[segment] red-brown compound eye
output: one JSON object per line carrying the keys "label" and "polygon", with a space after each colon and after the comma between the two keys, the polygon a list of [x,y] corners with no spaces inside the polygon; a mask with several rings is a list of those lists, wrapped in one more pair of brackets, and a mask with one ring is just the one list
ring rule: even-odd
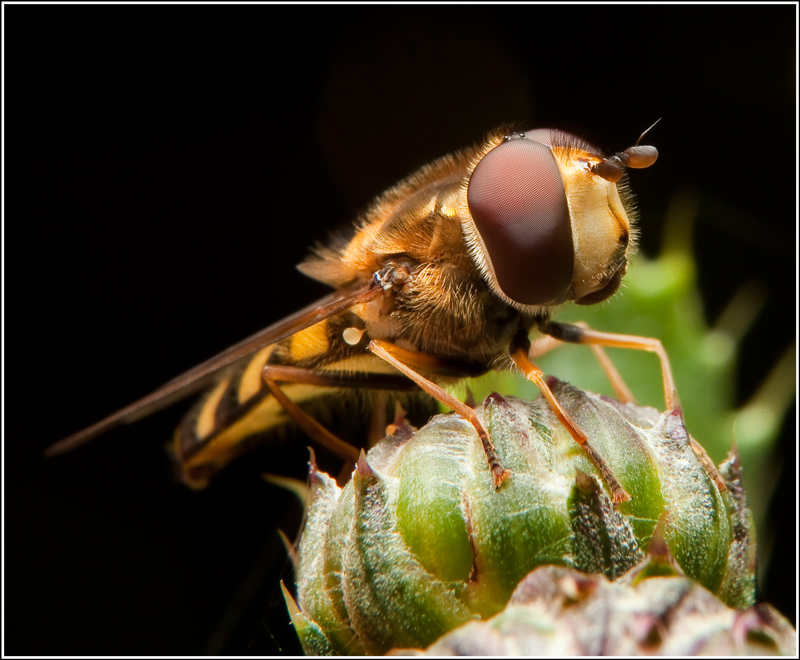
{"label": "red-brown compound eye", "polygon": [[506,141],[488,153],[476,166],[468,185],[468,208],[485,249],[485,258],[500,290],[513,301],[527,305],[547,304],[562,300],[570,286],[574,261],[571,224],[564,186],[558,166],[549,148],[540,142],[522,138]]}

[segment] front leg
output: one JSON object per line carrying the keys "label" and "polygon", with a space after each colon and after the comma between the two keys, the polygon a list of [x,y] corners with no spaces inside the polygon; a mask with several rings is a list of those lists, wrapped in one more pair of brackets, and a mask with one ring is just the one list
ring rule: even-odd
{"label": "front leg", "polygon": [[666,410],[673,410],[679,406],[677,394],[668,356],[659,339],[640,336],[617,334],[593,330],[585,326],[559,323],[547,320],[539,324],[538,328],[543,333],[563,342],[596,346],[603,346],[625,348],[648,351],[656,353],[660,360],[661,364]]}
{"label": "front leg", "polygon": [[[635,403],[635,398],[627,386],[622,377],[604,350],[600,345],[593,344],[590,347],[615,392],[617,399],[624,403],[630,402]],[[545,335],[532,342],[528,354],[530,361],[535,361],[538,357],[552,351],[564,343],[560,340],[550,335]],[[583,329],[589,329],[585,322],[577,322],[576,326]]]}
{"label": "front leg", "polygon": [[[545,334],[564,342],[579,344],[625,348],[655,352],[660,358],[666,407],[668,411],[675,410],[680,406],[672,372],[667,354],[660,340],[653,338],[604,332],[590,329],[584,326],[559,323],[547,320],[539,324],[539,329]],[[724,481],[710,457],[701,445],[690,436],[691,447],[700,460],[709,476],[722,491],[726,489]]]}

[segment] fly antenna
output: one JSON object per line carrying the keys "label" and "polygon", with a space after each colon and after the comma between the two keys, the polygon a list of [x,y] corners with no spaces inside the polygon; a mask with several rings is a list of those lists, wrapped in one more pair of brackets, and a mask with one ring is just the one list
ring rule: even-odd
{"label": "fly antenna", "polygon": [[612,183],[618,182],[624,174],[626,168],[645,168],[650,166],[657,160],[658,152],[654,146],[638,146],[641,140],[661,119],[661,117],[641,134],[634,146],[605,158],[599,163],[595,164],[592,168],[593,173]]}
{"label": "fly antenna", "polygon": [[649,127],[640,135],[636,142],[634,146],[638,146],[643,137],[660,122],[663,117],[659,118]]}

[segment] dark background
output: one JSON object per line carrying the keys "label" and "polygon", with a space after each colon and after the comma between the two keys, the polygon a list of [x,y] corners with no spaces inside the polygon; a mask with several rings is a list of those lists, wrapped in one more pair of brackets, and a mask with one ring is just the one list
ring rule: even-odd
{"label": "dark background", "polygon": [[[503,6],[499,7],[135,6],[5,6],[5,498],[5,651],[10,654],[167,654],[296,652],[276,578],[292,579],[275,527],[294,535],[300,508],[291,496],[258,478],[263,466],[249,463],[198,494],[176,484],[163,448],[183,410],[181,405],[111,434],[68,456],[45,461],[43,448],[137,398],[187,368],[321,295],[325,290],[293,270],[311,244],[349,221],[375,195],[420,165],[481,138],[486,131],[506,121],[576,130],[605,149],[625,149],[656,117],[665,117],[648,139],[662,153],[658,165],[633,179],[641,207],[643,252],[657,253],[665,208],[675,191],[693,189],[702,199],[696,245],[707,314],[712,321],[745,280],[756,279],[767,285],[767,305],[745,341],[739,372],[739,401],[747,399],[796,334],[795,8],[791,6]],[[780,450],[784,468],[771,515],[777,545],[765,579],[763,597],[796,620],[796,467],[794,414],[790,415]],[[304,477],[305,444],[287,443],[271,471]]]}

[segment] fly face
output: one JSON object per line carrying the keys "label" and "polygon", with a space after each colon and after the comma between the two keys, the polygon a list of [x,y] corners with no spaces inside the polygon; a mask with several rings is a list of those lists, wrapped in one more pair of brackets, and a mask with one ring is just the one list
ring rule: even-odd
{"label": "fly face", "polygon": [[[634,216],[631,196],[625,179],[619,184],[624,172],[622,166],[612,167],[594,146],[566,132],[547,129],[535,130],[503,136],[502,140],[491,141],[475,162],[466,192],[469,213],[464,226],[472,255],[493,292],[513,307],[526,311],[551,307],[571,300],[579,304],[593,304],[607,298],[615,292],[627,267],[628,256],[635,248]],[[658,154],[653,147],[641,147],[649,150],[650,165]]]}

